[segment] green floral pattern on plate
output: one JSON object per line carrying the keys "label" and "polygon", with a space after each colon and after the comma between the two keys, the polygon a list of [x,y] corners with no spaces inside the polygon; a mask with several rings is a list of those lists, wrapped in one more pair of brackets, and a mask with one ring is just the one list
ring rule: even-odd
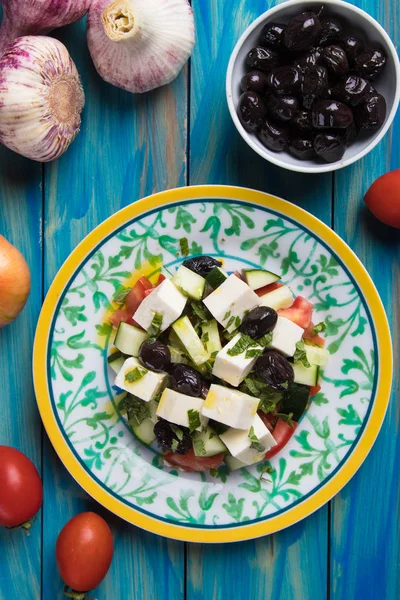
{"label": "green floral pattern on plate", "polygon": [[[61,430],[68,439],[78,457],[104,486],[122,500],[157,517],[199,527],[233,525],[268,517],[288,508],[310,494],[334,472],[354,445],[366,418],[374,391],[375,368],[373,335],[362,300],[354,284],[333,254],[312,234],[280,215],[254,205],[228,201],[186,202],[147,214],[131,223],[104,242],[76,273],[65,292],[56,313],[48,357],[51,390]],[[317,320],[326,322],[327,347],[333,356],[323,374],[323,389],[315,396],[292,441],[271,463],[272,473],[263,473],[260,464],[230,474],[224,466],[216,475],[184,473],[166,466],[156,447],[147,449],[134,437],[118,409],[118,391],[113,386],[114,374],[107,368],[106,357],[113,338],[112,328],[103,318],[112,298],[135,269],[139,272],[144,261],[157,273],[160,262],[172,272],[181,261],[179,240],[187,236],[191,254],[207,253],[223,258],[228,270],[240,269],[245,265],[261,266],[280,273],[296,294],[301,294],[314,302]]]}

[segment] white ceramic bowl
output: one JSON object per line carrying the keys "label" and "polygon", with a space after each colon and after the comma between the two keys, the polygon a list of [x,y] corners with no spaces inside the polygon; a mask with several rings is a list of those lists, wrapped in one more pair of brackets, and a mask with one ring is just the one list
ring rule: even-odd
{"label": "white ceramic bowl", "polygon": [[[396,114],[400,97],[400,65],[396,50],[389,36],[379,23],[364,11],[346,2],[339,0],[312,0],[306,1],[290,0],[268,10],[249,26],[238,42],[233,52],[228,66],[226,87],[228,104],[231,115],[237,129],[249,146],[265,159],[278,166],[295,171],[309,173],[319,173],[333,171],[349,165],[362,158],[377,145],[387,132]],[[373,84],[386,99],[387,111],[385,122],[379,131],[360,134],[354,143],[346,151],[342,159],[334,163],[325,163],[314,160],[303,161],[295,158],[286,152],[277,153],[269,150],[260,142],[255,134],[247,132],[241,124],[237,115],[237,108],[240,95],[240,80],[246,72],[245,62],[246,56],[250,49],[258,45],[258,40],[261,30],[267,22],[273,21],[286,23],[297,14],[305,10],[313,9],[326,6],[325,13],[340,18],[353,34],[359,32],[363,38],[381,45],[387,53],[387,62],[385,70],[381,77]]]}

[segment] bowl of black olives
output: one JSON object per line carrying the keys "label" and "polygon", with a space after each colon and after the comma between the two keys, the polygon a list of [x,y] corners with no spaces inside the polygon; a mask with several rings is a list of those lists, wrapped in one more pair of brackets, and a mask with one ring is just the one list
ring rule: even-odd
{"label": "bowl of black olives", "polygon": [[245,31],[232,53],[227,74],[227,100],[232,119],[243,139],[262,157],[277,165],[294,171],[316,173],[336,170],[349,165],[363,157],[375,147],[387,132],[396,114],[400,97],[400,65],[396,50],[386,31],[366,12],[342,0],[310,1],[290,0],[267,11]]}

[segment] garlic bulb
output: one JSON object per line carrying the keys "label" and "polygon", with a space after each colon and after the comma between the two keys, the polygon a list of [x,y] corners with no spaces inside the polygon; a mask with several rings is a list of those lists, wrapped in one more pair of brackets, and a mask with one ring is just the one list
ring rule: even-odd
{"label": "garlic bulb", "polygon": [[19,36],[30,34],[44,34],[56,28],[75,22],[85,15],[89,7],[91,0],[1,0],[3,15],[0,30],[0,56],[9,43]]}
{"label": "garlic bulb", "polygon": [[56,39],[40,36],[26,36],[17,39],[9,45],[0,60],[0,142],[12,150],[26,157],[42,162],[54,160],[64,153],[79,131],[81,120],[80,115],[84,105],[85,98],[77,70],[65,46]]}
{"label": "garlic bulb", "polygon": [[142,93],[167,84],[175,79],[190,56],[194,45],[194,20],[192,10],[187,0],[92,0],[88,15],[88,26],[87,33],[89,49],[97,71],[105,81],[133,93]]}

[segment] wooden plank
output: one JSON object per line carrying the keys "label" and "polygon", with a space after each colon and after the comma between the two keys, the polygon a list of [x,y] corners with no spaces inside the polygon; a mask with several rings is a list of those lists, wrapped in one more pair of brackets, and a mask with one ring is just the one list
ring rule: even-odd
{"label": "wooden plank", "polygon": [[[31,361],[34,332],[41,304],[42,288],[41,268],[42,264],[41,231],[42,202],[41,179],[41,166],[18,156],[4,148],[0,148],[0,233],[23,253],[30,267],[32,278],[32,291],[26,307],[14,323],[0,330],[0,345],[2,357],[0,364],[1,395],[0,400],[0,444],[13,446],[25,453],[41,472],[41,426],[34,395],[31,373]],[[22,531],[0,528],[0,600],[26,597],[28,584],[32,599],[40,596],[41,552],[41,514],[27,537]]]}
{"label": "wooden plank", "polygon": [[[82,78],[87,100],[81,132],[68,153],[58,161],[46,167],[45,176],[45,285],[47,289],[62,262],[81,239],[95,226],[117,210],[141,197],[166,188],[184,185],[186,176],[186,149],[187,69],[171,86],[142,97],[131,95],[106,84],[96,74],[86,47],[84,23],[79,23],[65,30],[61,38],[70,49]],[[107,514],[107,521],[112,525],[115,541],[115,556],[111,570],[106,580],[96,591],[97,599],[114,598],[176,600],[183,598],[184,578],[184,559],[183,544],[168,541],[140,531]],[[54,546],[58,533],[66,521],[78,512],[89,509],[104,514],[101,508],[88,498],[72,480],[46,443],[44,459],[46,495],[44,518],[44,548],[43,598],[51,600],[59,596],[61,581],[55,573]]]}
{"label": "wooden plank", "polygon": [[[211,0],[195,0],[193,4],[197,25],[197,48],[193,57],[191,77],[190,184],[209,183],[235,184],[271,192],[299,204],[329,224],[331,224],[332,176],[304,176],[274,167],[259,157],[244,143],[235,129],[228,112],[225,96],[225,74],[230,54],[238,38],[247,25],[268,8],[264,0],[243,0],[233,3],[215,2]],[[325,599],[327,590],[328,509],[325,507],[305,521],[277,534],[259,540],[237,545],[188,545],[188,567],[187,600],[213,599],[217,600],[246,597],[252,598]]]}
{"label": "wooden plank", "polygon": [[[378,176],[392,169],[400,168],[400,120],[398,117],[391,132],[379,146],[361,162],[339,173],[336,178],[335,195],[335,229],[348,242],[367,268],[377,287],[387,312],[393,339],[395,363],[395,376],[389,408],[383,427],[376,443],[360,471],[332,503],[331,572],[331,600],[354,598],[374,599],[379,597],[391,600],[400,597],[399,549],[400,529],[398,516],[400,508],[400,450],[398,432],[398,409],[400,398],[400,382],[396,365],[400,352],[399,330],[400,260],[399,232],[383,225],[373,218],[363,206],[362,198],[370,185]],[[389,32],[393,40],[398,43],[400,36],[400,6],[396,0],[377,3],[367,0],[356,3],[376,18]]]}

